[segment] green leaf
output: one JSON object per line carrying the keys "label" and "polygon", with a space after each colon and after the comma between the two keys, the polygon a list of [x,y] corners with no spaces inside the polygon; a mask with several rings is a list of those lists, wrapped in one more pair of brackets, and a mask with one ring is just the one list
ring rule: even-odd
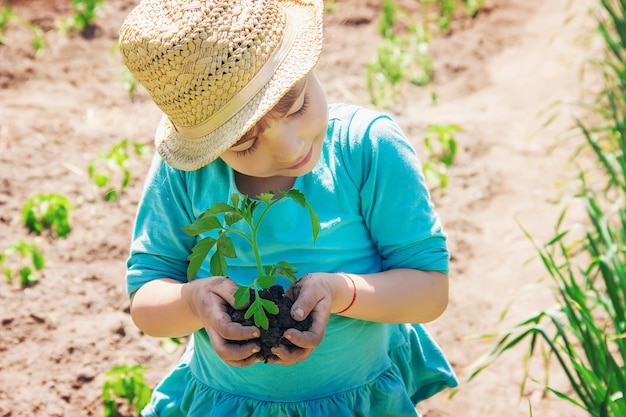
{"label": "green leaf", "polygon": [[33,251],[31,255],[32,261],[33,264],[36,270],[41,271],[45,266],[45,259],[43,255],[39,252],[37,251]]}
{"label": "green leaf", "polygon": [[37,218],[35,214],[32,210],[33,209],[29,209],[24,212],[23,210],[23,220],[28,229],[35,233],[40,234],[43,230],[43,226],[41,222]]}
{"label": "green leaf", "polygon": [[171,337],[167,338],[162,338],[160,343],[161,347],[166,353],[171,354],[175,352],[183,343],[183,339],[176,337]]}
{"label": "green leaf", "polygon": [[266,203],[267,204],[269,204],[274,197],[274,193],[272,192],[268,192],[266,193],[262,193],[258,195],[257,196],[256,198]]}
{"label": "green leaf", "polygon": [[254,314],[254,321],[256,326],[265,330],[269,329],[269,321],[264,311],[255,311]]}
{"label": "green leaf", "polygon": [[216,251],[211,257],[210,262],[210,271],[213,276],[226,276],[227,267],[227,263],[225,257],[220,251]]}
{"label": "green leaf", "polygon": [[127,169],[126,168],[123,172],[123,178],[121,186],[122,189],[126,188],[130,183],[131,179],[131,172]]}
{"label": "green leaf", "polygon": [[243,219],[240,213],[236,212],[238,213],[226,213],[224,218],[227,226],[230,227],[236,223]]}
{"label": "green leaf", "polygon": [[276,265],[277,270],[277,274],[285,276],[288,279],[294,283],[297,279],[298,278],[294,275],[299,271],[294,266],[289,263],[285,261],[279,261]]}
{"label": "green leaf", "polygon": [[285,197],[289,198],[299,205],[300,206],[304,208],[305,207],[307,203],[303,193],[300,190],[293,188],[286,192],[283,192],[282,196]]}
{"label": "green leaf", "polygon": [[187,278],[190,282],[194,278],[200,269],[203,262],[206,257],[217,241],[215,238],[209,237],[205,237],[198,242],[192,249],[192,253],[188,256],[189,264],[187,270]]}
{"label": "green leaf", "polygon": [[150,154],[151,150],[149,146],[139,143],[133,143],[132,145],[136,154],[142,157],[147,156]]}
{"label": "green leaf", "polygon": [[236,258],[237,256],[235,248],[230,237],[224,234],[221,234],[218,239],[217,246],[217,250],[224,256],[230,258]]}
{"label": "green leaf", "polygon": [[33,276],[31,268],[27,266],[23,266],[25,267],[20,268],[19,272],[20,278],[20,283],[23,285],[27,285],[32,284],[37,282],[37,279]]}
{"label": "green leaf", "polygon": [[58,237],[63,238],[68,236],[71,231],[71,228],[69,224],[66,219],[60,219],[60,220],[56,222],[56,228],[54,229],[57,236]]}
{"label": "green leaf", "polygon": [[200,217],[209,216],[222,213],[230,213],[235,212],[237,211],[235,207],[231,206],[224,202],[218,202],[213,206],[203,213]]}
{"label": "green leaf", "polygon": [[200,217],[190,224],[183,227],[182,230],[187,234],[192,236],[196,236],[202,233],[217,229],[223,228],[222,224],[216,216],[208,216],[206,217]]}
{"label": "green leaf", "polygon": [[246,196],[242,202],[240,212],[244,219],[249,222],[252,222],[254,211],[259,207],[260,203],[256,201],[253,201]]}
{"label": "green leaf", "polygon": [[129,406],[134,406],[135,410],[141,410],[146,406],[150,399],[152,390],[146,383],[143,374],[147,368],[137,365],[129,366],[126,364],[122,364],[111,368],[105,375],[102,387],[102,396],[105,407],[104,416],[117,416],[117,399],[125,399]]}
{"label": "green leaf", "polygon": [[307,206],[311,218],[312,226],[313,241],[315,243],[320,231],[320,221],[318,218],[311,205],[307,202]]}
{"label": "green leaf", "polygon": [[255,280],[256,284],[260,286],[261,288],[266,289],[272,286],[276,280],[276,276],[268,275],[263,275],[265,276],[261,276]]}
{"label": "green leaf", "polygon": [[278,314],[279,310],[278,306],[272,301],[261,298],[260,300],[262,305],[268,313],[274,315]]}
{"label": "green leaf", "polygon": [[106,174],[100,173],[96,173],[93,177],[94,182],[97,187],[101,188],[105,187],[108,184],[109,180],[109,176]]}
{"label": "green leaf", "polygon": [[262,308],[262,306],[260,303],[259,298],[256,298],[249,306],[244,315],[244,318],[247,319],[251,318],[254,314],[256,309]]}
{"label": "green leaf", "polygon": [[240,286],[234,293],[235,303],[234,307],[237,309],[240,309],[244,307],[249,303],[250,297],[250,287],[248,286]]}
{"label": "green leaf", "polygon": [[116,201],[118,198],[118,193],[115,189],[111,188],[112,189],[107,190],[105,194],[105,200],[109,202]]}
{"label": "green leaf", "polygon": [[276,275],[276,266],[274,265],[266,265],[263,267],[264,275]]}
{"label": "green leaf", "polygon": [[246,312],[243,318],[249,318],[253,316],[253,319],[256,326],[265,330],[269,329],[269,321],[263,307],[262,300],[261,298],[256,298],[254,302],[250,306]]}

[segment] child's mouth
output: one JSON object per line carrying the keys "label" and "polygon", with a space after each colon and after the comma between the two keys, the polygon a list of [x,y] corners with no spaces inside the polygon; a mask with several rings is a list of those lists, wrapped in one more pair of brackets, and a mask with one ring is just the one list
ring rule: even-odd
{"label": "child's mouth", "polygon": [[300,161],[293,165],[287,168],[287,169],[291,170],[295,170],[301,168],[307,164],[311,159],[312,155],[313,147],[311,147],[308,152]]}

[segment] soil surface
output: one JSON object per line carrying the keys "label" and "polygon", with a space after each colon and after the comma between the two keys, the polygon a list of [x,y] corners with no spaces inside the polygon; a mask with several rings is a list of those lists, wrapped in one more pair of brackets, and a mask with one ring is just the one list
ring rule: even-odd
{"label": "soil surface", "polygon": [[[138,332],[129,317],[124,282],[125,263],[134,215],[150,159],[131,155],[132,182],[116,202],[107,202],[88,176],[87,167],[96,156],[124,139],[150,146],[160,113],[141,88],[132,100],[119,82],[123,66],[114,45],[121,22],[135,2],[128,0],[105,0],[106,8],[90,38],[57,34],[55,27],[60,19],[71,14],[70,0],[4,0],[22,17],[42,27],[48,47],[44,55],[36,58],[32,45],[33,33],[25,26],[13,21],[4,34],[11,44],[0,46],[0,251],[21,240],[39,245],[47,264],[36,285],[22,289],[18,280],[0,280],[0,417],[101,416],[103,411],[101,390],[104,373],[123,362],[147,366],[146,381],[153,386],[176,362],[181,352],[167,353],[161,346],[161,341]],[[597,85],[585,62],[599,49],[594,23],[585,1],[555,0],[489,0],[475,19],[460,18],[453,23],[451,31],[430,43],[436,77],[431,87],[404,86],[400,106],[392,112],[425,160],[423,133],[432,124],[458,124],[459,154],[448,172],[449,188],[432,194],[449,236],[451,255],[451,296],[448,311],[428,326],[463,380],[469,366],[492,345],[477,337],[516,322],[554,302],[548,290],[522,291],[546,274],[525,231],[541,243],[551,238],[562,206],[556,203],[573,193],[571,158],[581,139],[571,133],[578,107],[571,104]],[[541,385],[530,380],[520,394],[524,351],[518,348],[449,398],[450,392],[443,392],[417,406],[425,417],[529,416],[529,403],[535,416],[572,417],[585,415],[552,396],[546,397]],[[317,73],[331,101],[368,104],[364,65],[375,55],[380,0],[336,0],[337,10],[327,16],[325,48]],[[34,194],[53,192],[67,196],[76,208],[71,213],[72,233],[64,239],[29,233],[19,218],[23,204]],[[550,380],[557,388],[566,389],[563,378],[556,375]],[[515,299],[503,324],[499,322],[501,312]],[[531,376],[542,381],[541,364]],[[415,4],[406,0],[401,3],[416,9]],[[584,221],[575,215],[567,221]]]}

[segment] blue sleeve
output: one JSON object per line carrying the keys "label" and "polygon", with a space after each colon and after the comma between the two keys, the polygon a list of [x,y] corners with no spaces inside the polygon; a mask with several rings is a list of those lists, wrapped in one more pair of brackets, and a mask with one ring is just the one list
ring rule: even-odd
{"label": "blue sleeve", "polygon": [[449,273],[449,255],[446,244],[446,237],[428,191],[417,155],[397,124],[387,116],[363,109],[356,112],[350,128],[347,147],[350,154],[346,159],[355,182],[360,188],[362,214],[383,260],[383,269],[408,268],[423,270],[434,270]]}
{"label": "blue sleeve", "polygon": [[186,283],[187,258],[196,239],[182,232],[182,227],[192,222],[194,218],[189,197],[186,191],[186,174],[170,167],[156,154],[145,182],[143,194],[138,208],[127,266],[126,282],[128,294],[131,295],[145,283],[158,278],[172,278]]}

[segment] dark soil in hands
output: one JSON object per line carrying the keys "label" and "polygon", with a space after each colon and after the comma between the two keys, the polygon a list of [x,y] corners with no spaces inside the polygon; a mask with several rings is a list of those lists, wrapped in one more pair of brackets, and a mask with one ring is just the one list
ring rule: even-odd
{"label": "dark soil in hands", "polygon": [[[256,355],[266,362],[271,358],[276,356],[271,353],[271,348],[282,344],[290,348],[295,348],[295,345],[282,336],[286,330],[292,328],[302,331],[308,330],[312,324],[312,319],[309,315],[302,321],[298,321],[292,318],[290,311],[293,304],[293,300],[285,295],[283,287],[279,285],[274,285],[268,289],[259,291],[261,298],[273,301],[278,306],[279,310],[278,314],[274,315],[267,313],[269,324],[268,330],[260,328],[261,334],[259,339],[260,343],[260,350]],[[245,326],[254,326],[253,318],[245,319],[244,316],[247,309],[237,310],[228,305],[228,311],[233,321],[241,324]],[[250,303],[255,300],[255,291],[251,289]]]}

